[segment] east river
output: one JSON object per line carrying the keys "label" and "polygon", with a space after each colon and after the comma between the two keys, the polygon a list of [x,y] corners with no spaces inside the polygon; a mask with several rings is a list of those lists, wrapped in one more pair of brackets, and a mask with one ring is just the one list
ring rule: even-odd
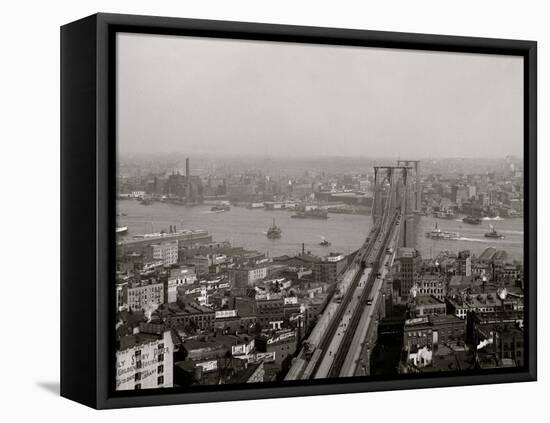
{"label": "east river", "polygon": [[[370,216],[330,213],[328,219],[301,219],[291,218],[293,213],[288,211],[267,211],[263,209],[250,209],[232,206],[230,210],[225,212],[212,212],[210,205],[186,206],[155,202],[150,205],[143,205],[134,200],[119,200],[117,204],[118,209],[117,226],[128,226],[128,237],[138,234],[168,230],[171,224],[180,229],[204,229],[210,232],[214,241],[230,241],[232,245],[268,253],[272,257],[286,254],[293,255],[300,252],[304,242],[306,251],[319,255],[325,255],[331,252],[339,252],[347,254],[357,249],[364,241],[371,225]],[[417,247],[425,258],[433,257],[442,250],[458,251],[468,249],[477,256],[488,246],[506,250],[510,260],[523,260],[523,219],[484,220],[480,225],[471,225],[463,223],[460,219],[446,220],[429,217],[421,217],[418,230]],[[426,237],[426,233],[434,228],[436,221],[441,230],[461,233],[459,240],[433,240]],[[265,234],[274,219],[282,231],[282,238],[269,240]],[[506,239],[489,239],[484,237],[490,223],[499,231]],[[332,244],[328,248],[318,245],[324,237]]]}

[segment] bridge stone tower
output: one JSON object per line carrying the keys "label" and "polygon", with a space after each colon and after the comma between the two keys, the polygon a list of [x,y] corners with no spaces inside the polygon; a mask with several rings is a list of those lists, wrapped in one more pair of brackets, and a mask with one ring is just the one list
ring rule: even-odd
{"label": "bridge stone tower", "polygon": [[374,225],[378,224],[379,220],[384,214],[384,210],[388,199],[390,202],[389,207],[394,208],[397,195],[396,188],[396,179],[394,170],[395,166],[374,166],[374,198],[372,212],[373,223]]}
{"label": "bridge stone tower", "polygon": [[391,210],[400,207],[402,216],[401,228],[398,245],[401,247],[415,247],[416,243],[416,207],[419,205],[416,193],[417,167],[413,167],[406,165],[400,165],[396,166],[374,166],[374,198],[372,211],[373,225],[379,224],[379,220],[383,215],[387,206]]}
{"label": "bridge stone tower", "polygon": [[398,166],[405,166],[411,169],[409,180],[409,198],[406,209],[403,214],[402,246],[415,248],[416,246],[417,229],[419,225],[419,221],[421,208],[421,196],[422,188],[421,188],[419,172],[420,168],[420,161],[416,160],[398,160],[397,162]]}
{"label": "bridge stone tower", "polygon": [[397,160],[397,165],[400,166],[412,167],[413,171],[411,176],[412,176],[414,180],[413,185],[413,194],[414,198],[413,207],[413,211],[420,212],[421,208],[421,195],[422,189],[421,187],[419,174],[420,168],[420,160]]}
{"label": "bridge stone tower", "polygon": [[410,194],[412,191],[410,174],[413,168],[406,166],[374,166],[374,188],[373,217],[375,222],[383,214],[387,198],[390,202],[387,205],[391,210],[402,206],[401,200],[404,196],[407,197],[405,203],[405,208],[410,209],[412,208],[411,202],[412,198]]}

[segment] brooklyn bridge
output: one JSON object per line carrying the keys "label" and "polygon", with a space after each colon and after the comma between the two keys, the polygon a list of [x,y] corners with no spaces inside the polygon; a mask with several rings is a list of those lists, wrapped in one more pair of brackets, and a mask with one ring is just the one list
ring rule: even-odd
{"label": "brooklyn bridge", "polygon": [[372,211],[372,226],[363,244],[343,273],[331,298],[312,331],[304,341],[284,380],[301,380],[342,377],[363,376],[370,374],[370,355],[376,343],[378,322],[385,316],[386,299],[391,290],[386,281],[398,247],[414,247],[415,233],[415,217],[418,213],[420,206],[419,161],[405,160],[398,160],[396,166],[374,166],[374,199]]}

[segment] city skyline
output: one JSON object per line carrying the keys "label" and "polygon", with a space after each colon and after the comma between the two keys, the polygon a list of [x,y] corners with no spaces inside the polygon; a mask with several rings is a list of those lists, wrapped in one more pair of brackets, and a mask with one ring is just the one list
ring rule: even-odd
{"label": "city skyline", "polygon": [[[292,160],[313,159],[325,160],[330,159],[351,159],[358,160],[387,161],[402,160],[400,155],[393,156],[387,155],[374,156],[370,155],[337,154],[329,156],[323,156],[305,153],[300,155],[290,154],[275,156],[267,154],[255,153],[246,153],[231,152],[216,154],[218,153],[200,153],[196,154],[190,150],[186,151],[154,151],[150,152],[134,151],[119,152],[118,157],[125,159],[131,157],[145,157],[152,159],[171,157],[175,155],[184,158],[189,156],[188,152],[192,152],[194,157],[215,159],[230,158],[265,159],[288,159]],[[487,156],[478,156],[474,157],[460,156],[443,156],[435,158],[420,155],[402,156],[408,159],[426,162],[435,161],[458,160],[470,160],[474,161],[483,160],[504,160],[511,158],[523,159],[523,154],[505,154],[493,157]]]}
{"label": "city skyline", "polygon": [[[185,172],[170,173],[157,162],[159,173],[148,169],[120,177],[117,189],[117,262],[116,285],[117,335],[117,391],[270,382],[301,381],[343,377],[400,375],[454,370],[456,374],[503,367],[521,368],[524,364],[523,331],[523,174],[509,168],[503,172],[469,173],[419,173],[422,162],[399,160],[372,167],[373,174],[303,173],[292,178],[269,177],[234,166],[222,176],[209,172],[201,177],[193,171],[191,158],[185,158]],[[126,164],[129,170],[139,168],[135,162]]]}
{"label": "city skyline", "polygon": [[401,157],[419,157],[418,151],[435,159],[457,156],[467,157],[521,155],[523,143],[523,61],[519,57],[332,46],[127,34],[118,34],[118,144],[120,153],[183,152],[227,154],[238,149],[243,155],[302,156],[310,153],[328,157],[346,152],[367,157],[386,156],[388,144]]}

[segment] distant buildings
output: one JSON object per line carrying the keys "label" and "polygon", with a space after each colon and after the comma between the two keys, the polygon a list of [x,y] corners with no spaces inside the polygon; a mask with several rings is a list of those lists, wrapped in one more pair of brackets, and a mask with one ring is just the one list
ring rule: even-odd
{"label": "distant buildings", "polygon": [[460,251],[456,260],[456,274],[461,275],[468,277],[472,276],[472,262],[471,258],[470,251],[466,250],[464,251]]}
{"label": "distant buildings", "polygon": [[420,317],[432,315],[446,315],[446,307],[445,302],[434,297],[427,295],[417,295],[408,303],[409,309],[409,313],[411,317]]}
{"label": "distant buildings", "polygon": [[469,200],[470,196],[470,192],[471,192],[468,186],[460,185],[453,185],[451,193],[451,201],[452,201],[460,207],[461,205]]}
{"label": "distant buildings", "polygon": [[416,295],[421,296],[432,296],[440,301],[444,301],[447,293],[446,283],[444,278],[439,274],[422,274],[417,280],[416,291]]}
{"label": "distant buildings", "polygon": [[146,194],[146,192],[141,190],[131,191],[131,197],[134,198],[141,198],[145,196]]}
{"label": "distant buildings", "polygon": [[165,302],[169,303],[176,302],[177,298],[177,287],[184,285],[191,285],[197,282],[197,276],[194,270],[190,268],[178,268],[176,269],[172,269],[170,275],[168,279],[167,288],[167,297]]}
{"label": "distant buildings", "polygon": [[[300,254],[274,257],[263,251],[249,251],[228,241],[215,240],[204,230],[183,231],[171,226],[160,233],[118,236],[116,285],[118,389],[142,389],[151,387],[264,382],[281,380],[297,349],[304,347],[303,340],[321,331],[327,316],[343,301],[342,274],[353,257],[334,252],[322,258],[312,254],[303,246]],[[415,197],[414,213],[400,218],[408,241],[398,242],[406,247],[382,251],[384,262],[374,286],[383,294],[375,301],[367,299],[367,312],[384,303],[384,311],[377,310],[364,343],[363,367],[379,345],[380,338],[391,341],[380,349],[381,361],[393,360],[388,371],[429,372],[523,365],[523,266],[509,261],[505,249],[487,248],[478,256],[470,251],[440,251],[436,258],[423,260],[414,246],[412,232],[422,213],[457,219],[457,213],[484,216],[502,211],[519,213],[522,209],[522,192],[517,183],[505,183],[492,175],[429,175],[422,182],[422,196]],[[271,176],[255,170],[230,173],[227,169],[206,168],[207,175],[191,176],[187,162],[186,172],[161,173],[127,179],[124,186],[138,198],[184,205],[231,201],[235,207],[264,208],[275,214],[299,206],[302,210],[321,209],[332,213],[370,213],[372,205],[372,174],[333,175],[323,173]]]}
{"label": "distant buildings", "polygon": [[451,344],[464,343],[465,339],[466,324],[463,320],[451,315],[435,315],[410,319],[405,321],[404,336],[404,349],[408,351],[425,347],[433,349],[446,344]]}
{"label": "distant buildings", "polygon": [[343,271],[348,263],[345,255],[338,253],[331,253],[330,255],[323,258],[319,261],[313,262],[313,278],[315,282],[321,282],[334,283],[337,281],[338,277]]}
{"label": "distant buildings", "polygon": [[280,330],[285,315],[284,310],[285,304],[283,297],[277,298],[256,300],[256,314],[258,323],[264,328],[273,327]]}
{"label": "distant buildings", "polygon": [[421,262],[421,258],[418,252],[412,248],[399,248],[397,251],[396,260],[397,262],[396,277],[398,296],[405,299],[409,296],[411,290],[416,283],[419,269]]}
{"label": "distant buildings", "polygon": [[180,327],[186,329],[196,329],[210,331],[214,328],[215,311],[211,307],[202,306],[196,302],[190,301],[183,295],[178,295],[178,302],[166,304],[159,310],[159,316],[167,323],[169,327]]}
{"label": "distant buildings", "polygon": [[165,287],[163,283],[157,280],[151,279],[129,283],[127,287],[127,302],[129,310],[156,309],[160,305],[164,303],[164,291]]}
{"label": "distant buildings", "polygon": [[285,362],[289,362],[295,351],[297,346],[297,341],[295,331],[284,331],[280,333],[276,333],[273,337],[259,336],[256,337],[255,342],[256,350],[261,353],[272,353],[274,356],[274,363],[279,369],[283,366]]}
{"label": "distant buildings", "polygon": [[237,268],[230,269],[229,274],[230,279],[234,287],[239,287],[243,288],[248,286],[252,286],[254,283],[267,277],[268,273],[268,266],[258,265],[260,266],[248,266]]}
{"label": "distant buildings", "polygon": [[523,298],[520,296],[506,296],[503,292],[492,291],[492,292],[472,294],[465,294],[461,296],[447,297],[446,299],[449,313],[454,315],[464,320],[469,312],[474,312],[480,314],[495,314],[506,311],[523,311]]}
{"label": "distant buildings", "polygon": [[152,255],[154,260],[159,260],[163,262],[164,266],[168,267],[174,265],[178,264],[178,241],[173,241],[169,242],[163,242],[159,244],[152,244]]}
{"label": "distant buildings", "polygon": [[372,207],[373,202],[373,198],[371,193],[359,192],[361,191],[353,192],[335,192],[331,191],[325,192],[321,191],[315,193],[315,198],[320,201],[338,203],[338,202],[354,206],[365,206]]}
{"label": "distant buildings", "polygon": [[[482,361],[483,367],[512,366],[510,367],[523,366],[525,361],[525,334],[518,326],[512,323],[499,323],[485,324],[479,323],[476,325],[478,344],[476,348],[484,351],[482,356],[486,359]],[[495,361],[493,366],[487,358],[492,357]]]}

